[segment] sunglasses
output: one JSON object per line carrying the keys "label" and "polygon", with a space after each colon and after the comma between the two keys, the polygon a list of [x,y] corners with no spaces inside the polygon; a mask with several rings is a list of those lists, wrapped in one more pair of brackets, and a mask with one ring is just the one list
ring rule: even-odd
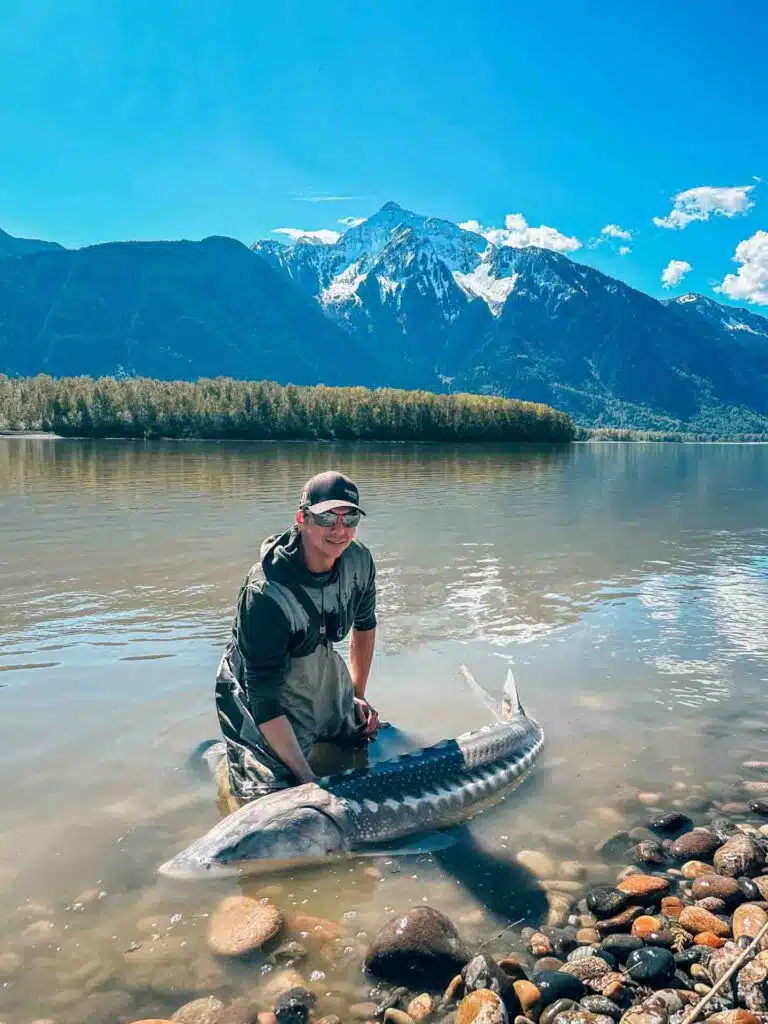
{"label": "sunglasses", "polygon": [[339,520],[344,527],[354,527],[358,525],[361,518],[361,512],[354,510],[343,512],[327,511],[319,513],[313,513],[307,510],[306,514],[310,516],[315,525],[322,527],[334,527]]}

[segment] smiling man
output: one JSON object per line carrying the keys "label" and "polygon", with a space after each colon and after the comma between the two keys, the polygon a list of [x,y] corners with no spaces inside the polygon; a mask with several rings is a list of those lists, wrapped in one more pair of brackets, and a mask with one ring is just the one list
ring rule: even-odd
{"label": "smiling man", "polygon": [[[376,634],[375,565],[370,551],[354,535],[363,512],[356,485],[340,472],[328,471],[314,476],[304,487],[294,525],[281,535],[266,538],[261,547],[261,561],[251,568],[241,586],[231,636],[219,666],[216,683],[216,708],[227,749],[229,782],[233,796],[241,803],[278,789],[315,779],[310,762],[314,744],[324,740],[358,749],[377,733],[378,715],[365,698]],[[332,645],[350,634],[349,668]]]}

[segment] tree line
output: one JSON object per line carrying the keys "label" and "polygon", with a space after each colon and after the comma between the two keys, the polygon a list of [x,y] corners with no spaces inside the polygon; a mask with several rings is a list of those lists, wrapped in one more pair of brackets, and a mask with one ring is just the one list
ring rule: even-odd
{"label": "tree line", "polygon": [[270,381],[245,381],[228,378],[201,379],[196,382],[85,376],[57,378],[42,374],[28,378],[0,376],[0,431],[44,431],[66,436],[143,438],[278,439],[287,440],[310,439],[388,441],[462,441],[567,442],[574,438],[577,428],[568,415],[543,404],[476,394],[449,394],[382,388],[279,385]]}

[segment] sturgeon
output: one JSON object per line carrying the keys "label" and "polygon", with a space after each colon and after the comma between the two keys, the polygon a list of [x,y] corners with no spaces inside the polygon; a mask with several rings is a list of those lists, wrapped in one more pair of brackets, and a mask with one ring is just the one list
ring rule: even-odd
{"label": "sturgeon", "polygon": [[[227,816],[157,870],[162,875],[174,878],[200,878],[283,870],[351,856],[410,853],[440,848],[442,831],[462,823],[506,797],[529,776],[544,743],[544,729],[522,708],[511,669],[507,674],[501,711],[462,665],[465,677],[494,715],[496,722],[427,747],[385,760],[364,769],[352,769],[260,797]],[[443,846],[453,841],[443,834]],[[392,847],[410,839],[411,845]],[[426,837],[419,848],[419,836]]]}

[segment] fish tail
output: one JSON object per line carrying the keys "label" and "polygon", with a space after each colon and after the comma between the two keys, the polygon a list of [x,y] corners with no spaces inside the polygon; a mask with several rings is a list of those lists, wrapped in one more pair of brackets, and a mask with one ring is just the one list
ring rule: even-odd
{"label": "fish tail", "polygon": [[505,720],[517,715],[525,716],[526,714],[520,700],[517,686],[512,669],[508,668],[504,685],[503,712]]}

